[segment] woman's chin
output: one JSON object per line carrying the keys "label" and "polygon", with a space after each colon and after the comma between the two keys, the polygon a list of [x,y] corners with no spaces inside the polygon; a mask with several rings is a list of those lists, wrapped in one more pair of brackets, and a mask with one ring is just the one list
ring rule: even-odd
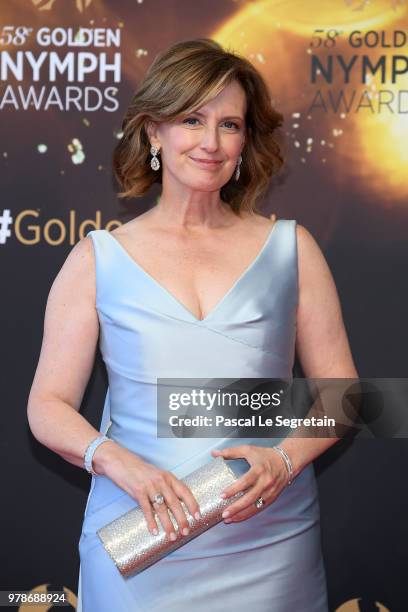
{"label": "woman's chin", "polygon": [[219,180],[215,181],[210,179],[210,177],[202,178],[190,181],[189,183],[185,183],[186,187],[195,191],[209,192],[213,192],[221,189],[225,183],[221,183]]}

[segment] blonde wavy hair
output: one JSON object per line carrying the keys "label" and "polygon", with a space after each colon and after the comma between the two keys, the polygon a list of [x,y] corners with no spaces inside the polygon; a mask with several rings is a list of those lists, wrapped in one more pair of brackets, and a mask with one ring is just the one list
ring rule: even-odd
{"label": "blonde wavy hair", "polygon": [[205,38],[181,41],[156,56],[130,102],[122,123],[122,135],[113,152],[113,172],[122,190],[117,195],[121,198],[140,197],[146,193],[153,183],[162,181],[161,169],[154,172],[150,166],[150,144],[145,125],[149,120],[157,122],[172,121],[180,115],[197,110],[216,96],[227,85],[235,80],[240,84],[246,93],[247,109],[245,120],[246,128],[246,139],[243,151],[240,177],[237,182],[233,176],[221,189],[221,197],[237,215],[242,211],[253,212],[257,210],[257,200],[265,192],[272,177],[284,165],[280,147],[275,138],[275,130],[283,124],[283,116],[273,108],[267,86],[262,76],[249,61],[233,52],[224,50],[222,46],[213,40]]}

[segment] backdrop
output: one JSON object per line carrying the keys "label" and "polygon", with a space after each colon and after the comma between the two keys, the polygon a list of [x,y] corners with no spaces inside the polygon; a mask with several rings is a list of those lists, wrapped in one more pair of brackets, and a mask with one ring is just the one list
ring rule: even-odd
{"label": "backdrop", "polygon": [[[27,400],[40,351],[45,304],[52,281],[75,243],[94,227],[111,229],[146,210],[156,200],[157,189],[143,199],[122,204],[116,197],[110,162],[113,147],[120,135],[122,117],[134,89],[156,54],[176,41],[203,36],[213,38],[249,58],[267,79],[275,105],[286,117],[280,136],[286,160],[285,170],[272,185],[264,201],[264,213],[297,220],[313,233],[325,254],[336,283],[355,362],[361,377],[407,377],[407,314],[408,146],[408,7],[405,0],[267,0],[263,1],[217,0],[2,0],[0,7],[0,132],[1,207],[0,212],[1,306],[1,513],[2,536],[0,589],[36,591],[66,589],[72,610],[76,608],[79,559],[77,546],[90,480],[88,474],[37,443],[29,431],[26,414]],[[406,439],[342,440],[315,462],[321,501],[322,535],[331,611],[377,610],[406,611],[408,607],[406,583],[408,522],[408,496],[405,473],[408,462]],[[99,353],[81,411],[98,428],[107,380]]]}

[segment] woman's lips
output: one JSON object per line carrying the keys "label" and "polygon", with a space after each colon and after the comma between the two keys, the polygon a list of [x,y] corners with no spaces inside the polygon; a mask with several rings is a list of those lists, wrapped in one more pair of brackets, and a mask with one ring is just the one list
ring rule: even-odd
{"label": "woman's lips", "polygon": [[195,163],[204,168],[209,169],[213,169],[219,166],[222,162],[223,161],[215,160],[207,160],[198,158],[190,157]]}

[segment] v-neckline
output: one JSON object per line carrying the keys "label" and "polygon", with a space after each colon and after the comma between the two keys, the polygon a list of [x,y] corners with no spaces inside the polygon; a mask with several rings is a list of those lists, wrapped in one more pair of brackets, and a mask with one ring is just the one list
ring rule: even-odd
{"label": "v-neckline", "polygon": [[209,319],[226,301],[240,283],[242,282],[261,259],[267,248],[270,242],[276,226],[280,219],[276,219],[266,239],[258,253],[252,261],[238,277],[227,291],[213,307],[204,318],[199,318],[186,307],[180,300],[149,273],[133,258],[127,250],[116,237],[112,235],[110,231],[103,229],[103,231],[110,236],[120,250],[135,267],[143,274],[157,287],[180,307],[198,324],[205,324]]}

